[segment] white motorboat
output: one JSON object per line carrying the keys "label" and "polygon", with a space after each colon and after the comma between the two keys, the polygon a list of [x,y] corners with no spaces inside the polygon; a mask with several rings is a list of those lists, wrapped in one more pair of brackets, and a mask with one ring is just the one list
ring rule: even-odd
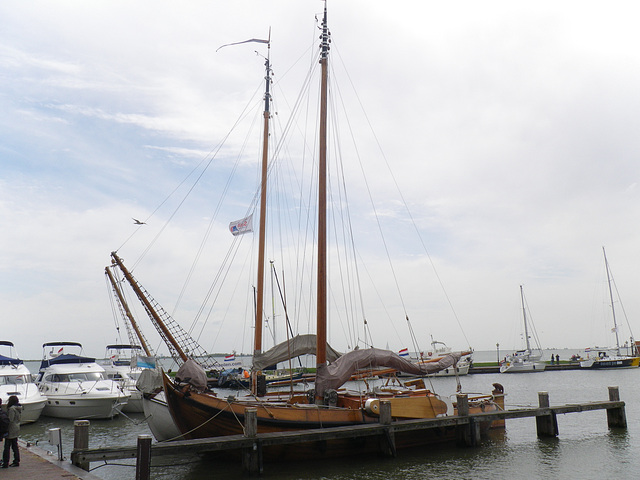
{"label": "white motorboat", "polygon": [[136,383],[143,369],[142,367],[138,366],[138,358],[144,359],[146,364],[147,357],[141,357],[142,350],[140,346],[136,345],[118,345],[108,345],[106,348],[107,352],[106,359],[99,364],[105,369],[106,378],[118,382],[123,391],[130,395],[130,397],[126,404],[122,408],[123,412],[141,413],[144,411],[142,403],[142,392],[136,388]]}
{"label": "white motorboat", "polygon": [[21,421],[22,424],[31,423],[37,421],[41,414],[45,406],[47,399],[40,392],[32,377],[31,373],[21,360],[16,355],[14,344],[8,341],[0,341],[0,346],[6,355],[0,353],[0,397],[5,406],[10,396],[16,396],[23,407]]}
{"label": "white motorboat", "polygon": [[[465,351],[460,359],[456,364],[432,374],[434,376],[453,376],[468,375],[472,361],[472,350],[470,349]],[[421,353],[420,358],[417,363],[426,363],[438,361],[445,356],[452,353],[452,349],[443,342],[437,341],[432,339],[431,345],[432,349],[425,354]]]}
{"label": "white motorboat", "polygon": [[[43,413],[47,416],[74,419],[98,419],[111,418],[117,414],[130,397],[128,393],[124,392],[118,383],[105,378],[105,370],[96,363],[95,359],[82,356],[82,344],[74,342],[52,342],[43,344],[44,355],[36,381],[41,393],[48,397]],[[79,353],[65,353],[65,348],[70,349]]]}

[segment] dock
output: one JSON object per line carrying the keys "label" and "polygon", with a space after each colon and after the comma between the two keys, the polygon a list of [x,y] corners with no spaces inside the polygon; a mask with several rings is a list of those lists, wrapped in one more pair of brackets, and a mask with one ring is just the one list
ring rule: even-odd
{"label": "dock", "polygon": [[[569,363],[551,364],[547,364],[544,371],[578,370],[590,371],[590,369],[580,367],[580,362],[571,362]],[[500,366],[496,364],[497,365],[482,365],[474,366],[472,365],[469,369],[469,374],[477,374],[500,373]]]}
{"label": "dock", "polygon": [[21,460],[19,467],[10,467],[5,469],[1,469],[0,477],[4,480],[100,480],[100,478],[72,464],[68,461],[60,461],[40,448],[21,441],[19,441],[20,454]]}
{"label": "dock", "polygon": [[598,410],[606,410],[608,428],[627,428],[625,402],[620,400],[618,387],[609,387],[609,400],[556,406],[550,406],[548,392],[538,392],[539,407],[513,409],[473,414],[468,413],[467,395],[458,395],[458,415],[434,418],[391,421],[391,403],[387,400],[381,400],[380,422],[355,426],[270,433],[257,433],[257,417],[255,408],[247,408],[245,412],[245,434],[201,439],[175,441],[152,444],[150,435],[140,435],[137,446],[88,449],[88,433],[75,431],[85,443],[75,441],[71,459],[73,464],[88,469],[91,462],[104,462],[121,459],[136,459],[136,479],[145,480],[150,478],[151,459],[167,455],[204,453],[226,451],[235,452],[242,460],[242,468],[245,472],[253,474],[263,473],[263,448],[275,445],[288,445],[311,442],[368,437],[380,438],[380,450],[383,455],[397,457],[394,435],[403,432],[448,427],[456,428],[457,446],[474,447],[481,445],[480,425],[489,421],[501,421],[532,417],[536,419],[537,437],[558,437],[557,415]]}

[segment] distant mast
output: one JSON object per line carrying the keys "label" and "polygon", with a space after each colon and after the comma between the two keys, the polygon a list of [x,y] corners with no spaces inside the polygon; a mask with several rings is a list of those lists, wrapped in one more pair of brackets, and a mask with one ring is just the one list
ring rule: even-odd
{"label": "distant mast", "polygon": [[529,338],[527,322],[526,314],[526,310],[524,298],[523,287],[524,286],[520,285],[522,306],[523,310],[524,328],[526,343],[526,349],[528,353],[531,353],[530,343]]}
{"label": "distant mast", "polygon": [[[327,22],[327,10],[325,2],[324,15],[322,25],[322,37],[320,62],[321,66],[320,118],[319,145],[318,208],[318,234],[317,297],[317,329],[316,362],[317,366],[324,366],[326,362],[327,322],[327,300],[326,296],[327,278],[327,262],[326,253],[327,239],[326,216],[327,135],[328,58],[330,38]],[[316,392],[316,395],[322,395],[324,392]]]}
{"label": "distant mast", "polygon": [[614,299],[612,291],[609,265],[607,260],[605,248],[603,246],[603,252],[605,263],[607,278],[611,304],[614,328],[613,329],[615,333],[616,341],[616,354],[620,356],[620,348],[618,331],[614,303]]}

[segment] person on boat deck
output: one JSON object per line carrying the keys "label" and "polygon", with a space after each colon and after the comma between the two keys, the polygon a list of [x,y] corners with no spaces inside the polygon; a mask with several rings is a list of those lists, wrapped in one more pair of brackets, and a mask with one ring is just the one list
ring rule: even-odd
{"label": "person on boat deck", "polygon": [[[20,427],[22,407],[19,403],[17,396],[13,395],[9,397],[7,404],[7,412],[9,419],[9,430],[5,440],[2,468],[6,468],[10,466],[14,467],[18,467],[20,463],[20,456],[18,444],[18,438],[20,431]],[[13,455],[14,459],[13,463],[9,465],[9,462],[11,450],[13,450]]]}

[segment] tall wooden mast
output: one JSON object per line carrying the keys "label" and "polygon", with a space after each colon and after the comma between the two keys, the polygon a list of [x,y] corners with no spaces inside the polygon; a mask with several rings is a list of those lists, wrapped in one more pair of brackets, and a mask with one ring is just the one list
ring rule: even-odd
{"label": "tall wooden mast", "polygon": [[327,22],[327,9],[325,3],[324,15],[322,25],[322,37],[320,62],[321,66],[321,93],[319,147],[318,212],[318,249],[317,282],[317,333],[316,360],[317,366],[326,365],[327,319],[327,297],[326,292],[327,288],[327,258],[326,254],[327,242],[326,200],[327,176],[327,118],[328,74],[328,58],[330,38]]}
{"label": "tall wooden mast", "polygon": [[[261,185],[260,210],[258,264],[256,302],[255,335],[254,333],[254,355],[261,353],[262,347],[263,313],[264,283],[265,257],[266,217],[267,189],[268,157],[269,124],[270,114],[270,69],[269,52],[265,62],[265,84],[263,137],[262,158]],[[270,42],[268,45],[268,53],[270,50]]]}

